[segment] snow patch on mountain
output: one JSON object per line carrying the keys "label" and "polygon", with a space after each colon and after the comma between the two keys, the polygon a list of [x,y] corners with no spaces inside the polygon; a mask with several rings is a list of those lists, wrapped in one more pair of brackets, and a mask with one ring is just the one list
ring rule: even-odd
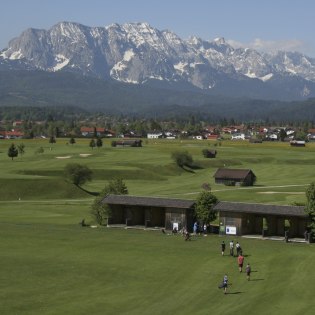
{"label": "snow patch on mountain", "polygon": [[61,54],[57,54],[55,58],[56,64],[52,69],[52,71],[58,71],[65,67],[69,63],[70,59],[67,58]]}
{"label": "snow patch on mountain", "polygon": [[178,62],[180,63],[174,64],[173,68],[174,66],[174,70],[175,69],[181,73],[187,72],[186,71],[186,69],[185,69],[188,65],[188,63],[186,62]]}
{"label": "snow patch on mountain", "polygon": [[264,76],[259,78],[261,80],[264,82],[268,81],[269,80],[274,76],[273,73],[270,73]]}
{"label": "snow patch on mountain", "polygon": [[9,58],[11,60],[15,60],[22,59],[24,57],[20,48],[18,51],[14,51],[13,54],[12,52]]}
{"label": "snow patch on mountain", "polygon": [[150,79],[154,79],[162,81],[165,79],[161,76],[149,76]]}
{"label": "snow patch on mountain", "polygon": [[8,59],[7,55],[6,57],[6,52],[4,51],[0,53],[0,57],[2,57],[4,59]]}
{"label": "snow patch on mountain", "polygon": [[196,62],[192,63],[191,63],[188,65],[192,68],[196,68],[196,66],[201,65],[205,64],[204,63]]}
{"label": "snow patch on mountain", "polygon": [[[83,74],[107,79],[111,78],[120,81],[134,84],[147,82],[151,79],[187,83],[199,88],[223,91],[229,91],[231,86],[245,86],[250,79],[256,79],[265,82],[273,78],[272,83],[276,80],[283,80],[283,84],[299,84],[295,94],[314,96],[313,86],[315,82],[315,59],[295,52],[279,52],[271,54],[264,54],[252,49],[234,48],[221,37],[217,38],[211,41],[195,37],[184,40],[169,30],[160,31],[146,23],[135,23],[115,24],[105,27],[89,27],[77,23],[61,22],[46,30],[29,29],[23,32],[20,37],[11,40],[8,48],[0,52],[0,66],[13,68],[18,66],[30,69],[40,69],[46,71],[72,71]],[[253,85],[258,84],[259,90],[263,84],[253,81]]]}
{"label": "snow patch on mountain", "polygon": [[124,54],[123,59],[115,64],[112,68],[111,70],[111,74],[115,75],[115,71],[116,72],[122,71],[128,67],[128,64],[127,64],[135,55],[133,51],[134,50],[127,50]]}

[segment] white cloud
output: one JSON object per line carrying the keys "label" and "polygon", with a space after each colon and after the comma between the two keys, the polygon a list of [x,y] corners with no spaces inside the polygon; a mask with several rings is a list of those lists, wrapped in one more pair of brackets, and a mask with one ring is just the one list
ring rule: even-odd
{"label": "white cloud", "polygon": [[281,50],[286,51],[296,51],[300,52],[305,53],[307,54],[308,48],[305,42],[298,40],[293,39],[291,40],[278,40],[280,41],[265,40],[258,38],[257,38],[252,41],[248,43],[243,43],[233,40],[227,40],[227,41],[232,47],[237,48],[241,47],[244,48],[250,48],[263,52],[272,52]]}

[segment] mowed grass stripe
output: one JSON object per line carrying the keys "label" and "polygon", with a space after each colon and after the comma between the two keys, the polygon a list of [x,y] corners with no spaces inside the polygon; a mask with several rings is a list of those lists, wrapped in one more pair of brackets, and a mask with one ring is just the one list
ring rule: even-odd
{"label": "mowed grass stripe", "polygon": [[[238,239],[244,248],[245,260],[253,265],[252,281],[247,282],[245,275],[238,272],[236,258],[221,256],[220,249],[221,238],[216,236],[196,237],[190,242],[185,242],[181,236],[168,236],[157,232],[111,229],[88,229],[76,227],[63,228],[43,226],[32,229],[20,226],[1,229],[2,267],[1,278],[8,285],[0,290],[1,297],[7,301],[1,306],[4,312],[30,314],[39,312],[43,314],[66,313],[82,314],[93,311],[93,314],[103,314],[105,309],[107,314],[158,314],[171,312],[177,314],[206,314],[214,312],[225,314],[240,314],[246,309],[254,309],[256,314],[265,314],[266,310],[271,314],[294,314],[301,309],[307,314],[312,314],[302,305],[314,306],[311,293],[314,288],[314,283],[310,282],[307,292],[298,290],[304,286],[305,277],[298,275],[311,273],[312,269],[311,261],[315,258],[313,246],[270,241],[261,241]],[[217,287],[226,271],[230,282],[229,295],[225,296]],[[26,232],[28,236],[27,242],[22,240]],[[14,294],[20,295],[18,301]],[[224,238],[227,243],[229,238]]]}

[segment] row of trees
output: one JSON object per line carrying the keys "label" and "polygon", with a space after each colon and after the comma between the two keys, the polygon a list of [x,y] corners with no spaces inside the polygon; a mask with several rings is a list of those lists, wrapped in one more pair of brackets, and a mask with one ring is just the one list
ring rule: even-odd
{"label": "row of trees", "polygon": [[[12,160],[20,155],[22,156],[25,152],[25,145],[22,143],[16,146],[13,142],[9,147],[8,150],[8,155]],[[89,148],[90,146],[93,150],[95,147],[99,148],[103,146],[103,142],[101,138],[96,138],[98,139],[91,139],[89,143]],[[44,153],[44,149],[43,147],[39,147],[35,152],[35,154],[40,154]],[[54,137],[50,137],[49,139],[49,143],[52,144],[56,143],[56,138]],[[72,145],[76,143],[75,137],[71,137],[69,141],[70,144]]]}

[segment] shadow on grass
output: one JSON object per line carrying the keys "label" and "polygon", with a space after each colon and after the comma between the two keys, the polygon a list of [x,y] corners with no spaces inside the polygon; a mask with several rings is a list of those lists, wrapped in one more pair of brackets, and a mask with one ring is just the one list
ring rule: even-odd
{"label": "shadow on grass", "polygon": [[191,169],[196,170],[203,169],[205,168],[200,165],[196,164],[193,164],[189,166]]}
{"label": "shadow on grass", "polygon": [[86,193],[93,196],[98,196],[101,194],[98,192],[92,192],[85,189],[79,186],[77,186],[77,187]]}
{"label": "shadow on grass", "polygon": [[226,295],[232,295],[245,293],[241,291],[237,291],[235,292],[227,292]]}
{"label": "shadow on grass", "polygon": [[180,166],[184,171],[192,173],[196,173],[193,171],[196,170],[204,169],[203,167],[197,164],[192,164],[190,165],[186,165]]}

